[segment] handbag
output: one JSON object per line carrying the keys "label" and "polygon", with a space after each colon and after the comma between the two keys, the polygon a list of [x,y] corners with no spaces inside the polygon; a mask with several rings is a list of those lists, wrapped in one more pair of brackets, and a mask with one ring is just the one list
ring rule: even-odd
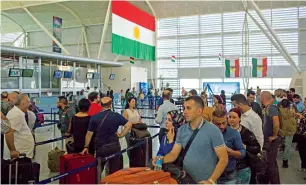
{"label": "handbag", "polygon": [[138,124],[134,124],[132,127],[131,131],[131,135],[130,137],[137,139],[141,139],[146,137],[150,137],[151,135],[149,131],[146,129],[148,128],[146,124],[142,123],[136,123]]}
{"label": "handbag", "polygon": [[256,155],[249,152],[247,152],[249,158],[249,162],[251,169],[255,169],[257,174],[264,175],[266,171],[268,166],[267,165],[267,160],[268,162],[267,156],[267,152],[264,150],[262,151]]}
{"label": "handbag", "polygon": [[194,130],[192,135],[186,145],[185,149],[182,150],[177,160],[173,163],[163,164],[163,170],[166,172],[170,172],[172,177],[177,180],[179,184],[197,184],[191,177],[183,168],[183,162],[186,155],[190,147],[198,132],[206,122],[204,119],[203,125],[202,123],[198,128]]}

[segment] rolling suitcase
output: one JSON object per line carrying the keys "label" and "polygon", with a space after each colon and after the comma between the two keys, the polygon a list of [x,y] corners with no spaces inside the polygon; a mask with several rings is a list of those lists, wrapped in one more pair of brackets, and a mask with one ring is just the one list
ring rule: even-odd
{"label": "rolling suitcase", "polygon": [[130,168],[121,170],[114,173],[108,176],[107,176],[101,180],[101,184],[178,184],[176,180],[172,178],[169,172],[166,172],[159,170],[160,171],[152,170],[149,168],[141,167],[139,168]]}
{"label": "rolling suitcase", "polygon": [[[67,172],[81,167],[96,161],[96,158],[89,154],[85,155],[75,154],[68,154],[60,157],[60,174],[63,174]],[[65,177],[60,179],[60,184],[96,184],[97,180],[97,170],[96,165],[95,167],[91,167],[84,170],[78,173],[66,176]]]}
{"label": "rolling suitcase", "polygon": [[25,157],[27,155],[23,154],[19,155],[24,158],[19,158],[10,160],[3,160],[1,166],[1,184],[9,184],[13,183],[18,184],[27,184],[31,183],[33,184],[39,182],[40,166],[40,164],[34,162],[29,158]]}
{"label": "rolling suitcase", "polygon": [[152,140],[150,137],[146,137],[141,139],[136,139],[132,137],[130,137],[130,146],[132,146],[140,142],[144,141],[145,143],[138,147],[131,150],[130,151],[130,167],[146,167],[150,165],[151,164],[149,164],[152,158]]}

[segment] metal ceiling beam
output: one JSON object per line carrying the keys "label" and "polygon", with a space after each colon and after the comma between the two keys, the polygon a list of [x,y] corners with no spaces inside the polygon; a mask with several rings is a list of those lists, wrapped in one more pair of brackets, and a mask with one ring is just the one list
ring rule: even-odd
{"label": "metal ceiling beam", "polygon": [[97,58],[99,59],[100,58],[104,43],[104,39],[105,41],[108,26],[110,13],[111,5],[112,1],[111,0],[107,0],[109,1],[108,8],[106,13],[104,25],[103,24],[103,29],[101,37],[100,45]]}
{"label": "metal ceiling beam", "polygon": [[84,31],[82,33],[84,37],[86,49],[87,55],[90,59],[90,52],[89,48],[88,43],[86,32],[86,28],[82,20],[78,14],[70,8],[67,6],[61,3],[54,3],[57,5],[63,8],[69,12],[81,23],[82,27],[82,28]]}
{"label": "metal ceiling beam", "polygon": [[26,32],[26,31],[20,23],[7,15],[7,13],[2,11],[1,14],[3,16],[4,16],[12,21],[16,24],[22,29],[25,34]]}
{"label": "metal ceiling beam", "polygon": [[146,3],[150,9],[154,17],[156,17],[156,13],[154,9],[149,0],[145,0]]}
{"label": "metal ceiling beam", "polygon": [[[300,70],[294,62],[294,61],[290,54],[286,48],[280,40],[278,36],[271,26],[270,26],[268,22],[265,18],[261,12],[261,11],[253,0],[249,0],[248,2],[252,5],[254,9],[257,13],[260,18],[271,33],[271,34],[279,45],[282,50],[283,51],[280,53],[285,53],[283,54],[287,55],[287,60],[288,62],[293,68],[296,72],[300,72]],[[265,29],[264,32],[266,32]]]}
{"label": "metal ceiling beam", "polygon": [[65,54],[70,54],[65,48],[53,35],[54,34],[51,34],[47,28],[42,24],[40,22],[28,9],[23,7],[23,8],[30,16],[41,28],[59,47],[63,50]]}
{"label": "metal ceiling beam", "polygon": [[70,55],[60,54],[62,53],[46,52],[42,51],[25,49],[16,47],[2,46],[1,47],[1,54],[5,56],[5,54],[11,55],[15,54],[17,56],[26,56],[31,58],[31,57],[35,58],[39,57],[43,59],[55,59],[67,61],[76,62],[87,64],[99,64],[108,66],[119,67],[123,65],[123,63],[118,62],[106,61],[89,58],[81,57]]}
{"label": "metal ceiling beam", "polygon": [[35,4],[21,5],[8,8],[3,8],[3,5],[1,8],[2,13],[4,11],[18,9],[20,9],[24,7],[25,8],[38,6],[42,5],[53,4],[53,3],[66,1],[67,0],[53,0],[51,1],[45,2],[43,1],[40,3]]}

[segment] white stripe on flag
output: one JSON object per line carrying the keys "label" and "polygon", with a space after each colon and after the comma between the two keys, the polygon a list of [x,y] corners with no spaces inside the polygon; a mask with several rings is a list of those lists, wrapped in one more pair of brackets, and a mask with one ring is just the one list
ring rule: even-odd
{"label": "white stripe on flag", "polygon": [[[134,23],[115,14],[112,14],[112,25],[113,23],[112,29],[112,33],[116,34],[123,37],[133,40],[152,46],[155,46],[155,32],[152,31],[148,29]],[[139,28],[139,34],[140,36],[138,40],[134,37],[134,28],[137,27]]]}

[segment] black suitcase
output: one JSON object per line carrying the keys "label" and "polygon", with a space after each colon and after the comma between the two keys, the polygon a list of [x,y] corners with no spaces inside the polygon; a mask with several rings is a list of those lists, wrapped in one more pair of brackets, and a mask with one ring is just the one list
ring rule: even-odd
{"label": "black suitcase", "polygon": [[[20,158],[11,160],[2,160],[1,165],[1,184],[10,184],[14,183],[15,184],[25,184],[34,183],[32,184],[39,182],[40,168],[40,164],[33,162],[32,162],[30,158],[22,157],[24,158]],[[20,156],[25,156],[25,154],[24,154]]]}
{"label": "black suitcase", "polygon": [[130,159],[129,161],[130,167],[147,167],[151,164],[149,164],[152,158],[152,140],[150,137],[146,137],[141,139],[136,139],[132,137],[130,137],[130,146],[132,146],[139,142],[140,142],[144,141],[145,143],[138,147],[131,150],[130,151]]}

